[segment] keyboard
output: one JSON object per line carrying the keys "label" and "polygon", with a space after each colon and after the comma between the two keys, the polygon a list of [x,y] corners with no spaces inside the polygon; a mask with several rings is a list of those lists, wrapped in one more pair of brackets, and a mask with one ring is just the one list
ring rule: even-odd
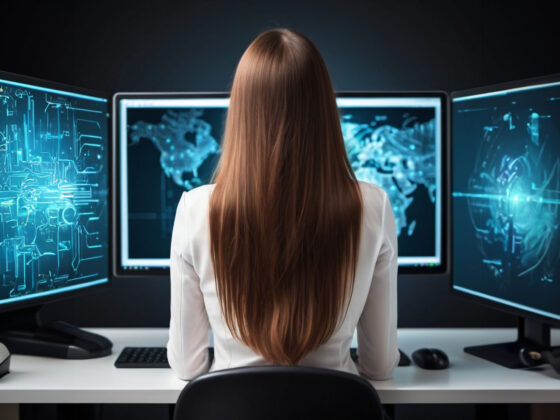
{"label": "keyboard", "polygon": [[167,358],[166,347],[125,347],[115,362],[115,367],[120,368],[170,368]]}
{"label": "keyboard", "polygon": [[[125,347],[115,362],[115,367],[120,368],[170,368],[167,358],[167,351],[165,347]],[[208,348],[209,356],[209,363],[212,364],[214,353],[212,347]]]}
{"label": "keyboard", "polygon": [[[115,362],[115,367],[120,368],[170,368],[167,358],[166,347],[125,347]],[[399,350],[401,358],[400,356],[399,366],[408,366],[411,362],[407,355]],[[356,348],[350,348],[351,358],[355,361],[359,360],[358,359]],[[213,348],[208,348],[211,363],[213,359]]]}

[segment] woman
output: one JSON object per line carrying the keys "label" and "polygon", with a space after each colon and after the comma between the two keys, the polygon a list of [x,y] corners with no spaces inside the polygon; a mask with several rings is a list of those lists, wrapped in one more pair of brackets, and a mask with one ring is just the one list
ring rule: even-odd
{"label": "woman", "polygon": [[[171,314],[168,359],[173,370],[180,378],[189,379],[208,370],[209,328],[213,330],[215,358],[211,370],[262,364],[293,364],[331,368],[357,373],[379,380],[390,376],[399,359],[396,337],[396,314],[397,242],[394,217],[386,193],[379,187],[357,181],[346,156],[335,97],[326,66],[316,47],[298,32],[282,29],[264,32],[249,46],[238,64],[233,83],[223,142],[223,151],[215,176],[215,185],[207,185],[183,194],[177,209],[171,247]],[[354,364],[349,353],[353,332],[357,326],[359,364]]]}

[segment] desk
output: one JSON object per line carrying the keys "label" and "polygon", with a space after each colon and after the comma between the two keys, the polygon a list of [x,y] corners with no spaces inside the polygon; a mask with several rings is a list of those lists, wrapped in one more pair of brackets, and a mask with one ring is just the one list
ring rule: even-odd
{"label": "desk", "polygon": [[[396,368],[392,380],[373,383],[384,404],[431,403],[560,403],[560,378],[549,366],[536,371],[510,370],[464,353],[461,349],[465,346],[515,340],[517,330],[511,329],[400,329],[398,335],[400,348],[408,354],[421,347],[435,347],[443,349],[449,356],[451,364],[449,369],[441,371],[427,371],[414,366]],[[104,358],[78,361],[16,355],[12,356],[11,373],[0,380],[0,403],[85,403],[174,404],[185,383],[175,377],[170,369],[115,369],[113,363],[124,346],[165,346],[167,339],[167,329],[91,329],[113,340],[114,350],[112,355]],[[553,344],[560,345],[560,331],[553,331]]]}

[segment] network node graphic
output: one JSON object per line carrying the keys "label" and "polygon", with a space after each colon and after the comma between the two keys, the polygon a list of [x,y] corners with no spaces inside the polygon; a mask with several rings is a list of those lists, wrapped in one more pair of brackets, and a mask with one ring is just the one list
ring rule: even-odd
{"label": "network node graphic", "polygon": [[423,185],[428,192],[431,202],[435,204],[437,191],[436,186],[436,173],[435,124],[434,119],[421,123],[415,122],[414,118],[405,119],[402,126],[398,127],[381,123],[387,119],[384,115],[376,115],[374,121],[367,123],[355,123],[351,114],[347,114],[341,119],[342,130],[349,159],[357,179],[381,186],[387,193],[391,202],[396,221],[398,235],[404,234],[412,236],[417,223],[416,219],[409,220],[407,216],[407,210],[414,200],[413,195],[419,185]]}
{"label": "network node graphic", "polygon": [[131,125],[129,135],[133,146],[143,138],[149,139],[160,153],[160,161],[161,167],[166,176],[171,177],[177,185],[187,190],[200,186],[203,182],[198,174],[198,169],[209,156],[220,152],[219,142],[212,136],[212,125],[203,119],[204,110],[191,109],[178,112],[169,109],[162,117],[160,123],[154,124],[143,121],[138,121]]}

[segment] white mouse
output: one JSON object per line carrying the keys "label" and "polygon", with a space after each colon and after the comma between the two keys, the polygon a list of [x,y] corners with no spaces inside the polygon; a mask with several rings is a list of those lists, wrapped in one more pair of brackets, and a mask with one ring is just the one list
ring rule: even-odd
{"label": "white mouse", "polygon": [[10,358],[10,353],[6,346],[2,343],[0,341],[0,378],[9,372]]}

